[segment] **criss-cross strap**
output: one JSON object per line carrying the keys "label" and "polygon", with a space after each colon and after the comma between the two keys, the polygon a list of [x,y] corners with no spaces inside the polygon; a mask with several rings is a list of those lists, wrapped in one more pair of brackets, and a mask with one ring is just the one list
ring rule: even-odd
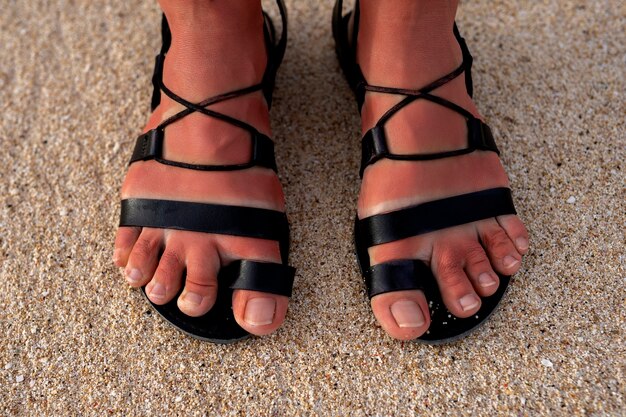
{"label": "criss-cross strap", "polygon": [[[421,161],[445,158],[466,154],[479,150],[491,151],[500,154],[489,126],[463,108],[448,100],[433,94],[432,91],[448,83],[463,73],[468,66],[464,61],[458,68],[441,78],[418,90],[385,87],[381,86],[370,85],[363,81],[357,85],[357,95],[363,95],[367,92],[400,95],[406,96],[382,115],[374,127],[367,131],[361,140],[362,150],[360,176],[362,177],[366,167],[383,158],[395,160],[414,161]],[[409,104],[419,99],[423,99],[449,109],[465,118],[467,129],[467,144],[465,148],[439,152],[408,154],[395,154],[390,151],[385,131],[385,124],[398,112]]]}
{"label": "criss-cross strap", "polygon": [[[166,55],[171,45],[171,34],[167,20],[164,14],[162,20],[162,48],[155,61],[155,68],[152,79],[154,89],[151,104],[153,111],[160,102],[161,92],[186,108],[162,121],[156,128],[148,131],[138,137],[129,164],[139,161],[152,160],[168,165],[189,169],[207,171],[216,171],[239,170],[256,166],[268,168],[277,171],[274,153],[274,145],[272,140],[248,123],[209,108],[212,105],[258,91],[262,91],[269,106],[271,106],[272,95],[277,70],[284,56],[287,40],[287,14],[283,0],[276,0],[282,21],[282,30],[277,42],[275,28],[268,14],[264,11],[264,31],[268,54],[268,61],[262,81],[254,85],[215,96],[198,103],[190,102],[169,89],[163,82],[163,67]],[[251,145],[250,159],[246,162],[236,164],[218,165],[195,164],[169,160],[163,157],[163,144],[165,136],[165,128],[173,123],[194,112],[217,119],[246,131],[250,135]]]}

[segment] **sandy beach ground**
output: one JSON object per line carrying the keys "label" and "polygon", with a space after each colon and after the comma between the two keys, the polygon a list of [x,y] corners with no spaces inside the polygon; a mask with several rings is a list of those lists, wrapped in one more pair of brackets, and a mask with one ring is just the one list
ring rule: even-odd
{"label": "sandy beach ground", "polygon": [[626,257],[625,253],[626,65],[626,8],[622,1],[465,1],[457,20],[475,58],[475,98],[496,136],[511,183],[517,207],[531,234],[532,248],[500,308],[487,325],[461,342],[438,347],[394,341],[383,332],[371,314],[353,253],[351,230],[359,184],[359,116],[335,58],[330,27],[331,1],[288,1],[291,28],[288,52],[278,77],[272,121],[293,238],[291,263],[299,269],[285,327],[272,336],[225,346],[203,343],[175,331],[151,311],[139,291],[130,289],[110,261],[119,208],[119,189],[135,138],[148,116],[153,58],[160,44],[159,9],[152,1],[3,1],[0,16],[0,388],[0,415],[25,415],[333,415],[621,415],[624,411]]}

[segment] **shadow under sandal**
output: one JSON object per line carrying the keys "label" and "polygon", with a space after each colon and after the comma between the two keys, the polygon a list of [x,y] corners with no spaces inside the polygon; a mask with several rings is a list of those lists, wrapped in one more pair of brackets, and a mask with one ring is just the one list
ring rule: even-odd
{"label": "shadow under sandal", "polygon": [[[360,172],[361,178],[366,167],[384,158],[407,161],[423,161],[447,158],[470,153],[479,150],[499,153],[489,127],[465,109],[447,100],[429,93],[464,73],[468,94],[472,95],[471,67],[472,58],[455,24],[454,33],[462,49],[463,63],[449,74],[418,90],[402,89],[370,85],[366,81],[356,61],[356,42],[358,30],[358,1],[354,12],[353,35],[348,38],[349,22],[352,12],[342,17],[342,0],[337,0],[333,16],[333,33],[335,38],[337,54],[345,76],[355,93],[359,109],[362,108],[366,91],[405,96],[402,100],[387,111],[362,138],[362,156]],[[395,260],[371,266],[368,251],[370,247],[472,222],[503,215],[516,214],[510,190],[504,187],[484,190],[428,202],[395,211],[355,220],[354,236],[358,261],[370,298],[386,292],[410,290],[422,290],[428,301],[431,319],[430,327],[418,340],[431,344],[448,342],[461,338],[479,326],[493,313],[503,296],[511,278],[499,274],[500,284],[497,291],[489,297],[482,297],[481,309],[473,316],[466,318],[458,318],[448,311],[444,304],[435,278],[430,268],[420,260],[413,259]],[[389,152],[385,132],[385,123],[395,114],[410,103],[419,99],[427,100],[447,108],[463,116],[467,122],[468,135],[466,148],[438,153],[418,154],[393,154]]]}
{"label": "shadow under sandal", "polygon": [[[209,312],[199,317],[190,317],[179,310],[176,301],[182,290],[169,303],[162,305],[151,304],[162,317],[178,329],[194,337],[216,343],[228,343],[248,337],[249,333],[240,327],[235,320],[232,308],[232,294],[235,289],[258,291],[291,297],[295,269],[287,265],[289,246],[289,226],[285,213],[272,210],[247,207],[152,199],[133,199],[122,200],[120,226],[130,226],[173,229],[274,240],[279,243],[282,263],[275,263],[239,260],[223,267],[218,274],[218,292],[215,304]],[[269,17],[265,12],[265,35],[268,52],[268,63],[262,82],[256,85],[210,98],[199,103],[192,103],[180,97],[167,88],[162,81],[163,63],[171,42],[171,36],[167,21],[163,15],[162,30],[163,42],[161,52],[157,57],[153,79],[154,91],[152,99],[152,111],[160,104],[160,90],[173,100],[183,105],[185,109],[162,122],[158,127],[139,136],[130,162],[154,160],[160,163],[185,169],[204,171],[217,171],[240,170],[256,166],[277,170],[272,139],[256,130],[253,126],[221,113],[208,109],[209,105],[262,90],[270,107],[276,72],[284,55],[287,38],[286,32],[287,22],[285,7],[282,0],[277,0],[282,20],[282,35],[276,42],[275,29]],[[218,119],[250,132],[252,153],[249,163],[232,165],[200,165],[163,159],[162,155],[165,127],[194,112]]]}

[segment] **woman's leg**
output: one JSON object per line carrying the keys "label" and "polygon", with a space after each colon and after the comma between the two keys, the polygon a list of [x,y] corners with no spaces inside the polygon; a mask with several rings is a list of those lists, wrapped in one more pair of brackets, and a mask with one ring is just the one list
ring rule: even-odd
{"label": "woman's leg", "polygon": [[[462,52],[452,32],[458,0],[394,0],[393,4],[375,0],[361,0],[357,53],[357,60],[369,84],[418,90],[457,68],[462,63]],[[528,250],[528,236],[524,226],[518,217],[512,215],[488,219],[370,248],[371,264],[397,259],[417,258],[429,263],[438,281],[443,299],[450,312],[459,317],[469,317],[477,312],[481,304],[480,296],[492,295],[498,287],[498,272],[509,276],[519,270],[522,257]],[[461,156],[423,162],[381,160],[365,169],[357,211],[360,218],[450,196],[491,188],[508,186],[507,176],[496,154],[492,152],[475,152]],[[392,153],[402,154],[427,153],[464,148],[467,140],[465,119],[457,113],[425,100],[416,100],[393,116],[385,126]],[[428,305],[421,291],[402,291],[377,295],[370,300],[375,315],[385,330],[393,337],[400,339],[413,339],[424,333],[429,325]],[[364,133],[371,128],[386,111],[403,97],[367,92],[362,112],[362,128]],[[462,75],[432,92],[461,106],[480,118],[476,107],[467,93]]]}
{"label": "woman's leg", "polygon": [[[267,60],[261,3],[253,0],[160,0],[160,4],[168,20],[172,35],[172,43],[164,63],[163,82],[171,91],[192,102],[198,102],[215,95],[257,84],[262,80]],[[173,230],[123,227],[118,230],[113,262],[124,269],[128,281],[132,287],[146,286],[146,294],[154,304],[165,304],[176,295],[182,284],[182,274],[186,273],[185,289],[177,301],[180,310],[191,316],[200,316],[210,309],[216,298],[217,274],[222,265],[236,259],[248,259],[281,263],[277,242],[256,239]],[[277,175],[269,169],[257,167],[239,171],[209,172],[190,170],[164,165],[153,160],[131,164],[122,188],[122,198],[154,198],[257,207],[284,211],[284,198]],[[250,133],[200,113],[194,113],[167,127],[165,158],[199,164],[230,164],[246,162],[250,157]],[[270,333],[282,324],[287,308],[287,297],[237,290],[232,298],[236,321],[246,330],[257,335]],[[215,110],[247,122],[269,137],[270,129],[267,105],[261,91],[210,106]],[[162,93],[161,103],[151,116],[145,130],[152,129],[163,120],[184,108]]]}

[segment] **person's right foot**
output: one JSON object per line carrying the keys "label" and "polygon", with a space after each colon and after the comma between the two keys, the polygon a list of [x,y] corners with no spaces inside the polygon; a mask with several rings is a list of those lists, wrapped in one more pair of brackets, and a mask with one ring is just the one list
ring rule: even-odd
{"label": "person's right foot", "polygon": [[[264,23],[260,2],[244,0],[228,2],[182,1],[161,0],[161,5],[168,19],[172,35],[172,43],[165,60],[163,82],[171,90],[188,101],[199,102],[212,96],[257,84],[262,80],[267,61],[267,55],[263,32]],[[201,316],[211,308],[216,298],[217,274],[221,267],[238,258],[281,263],[278,242],[251,238],[166,229],[121,227],[117,232],[113,262],[124,269],[129,284],[134,287],[146,286],[146,295],[156,305],[167,304],[179,291],[186,273],[185,287],[177,302],[181,311],[190,316]],[[279,180],[273,170],[257,167],[236,171],[196,171],[165,165],[152,160],[133,163],[130,167],[122,187],[122,198],[150,198],[245,206],[284,211],[284,198]],[[250,133],[199,113],[193,113],[166,128],[164,158],[196,164],[234,164],[247,162],[250,158]],[[236,289],[233,295],[233,312],[239,325],[251,334],[264,335],[276,330],[283,323],[288,303],[288,297]],[[267,104],[261,90],[210,106],[214,110],[244,121],[269,136],[270,130]],[[144,131],[154,128],[162,121],[185,108],[161,93],[161,102],[152,115]]]}

